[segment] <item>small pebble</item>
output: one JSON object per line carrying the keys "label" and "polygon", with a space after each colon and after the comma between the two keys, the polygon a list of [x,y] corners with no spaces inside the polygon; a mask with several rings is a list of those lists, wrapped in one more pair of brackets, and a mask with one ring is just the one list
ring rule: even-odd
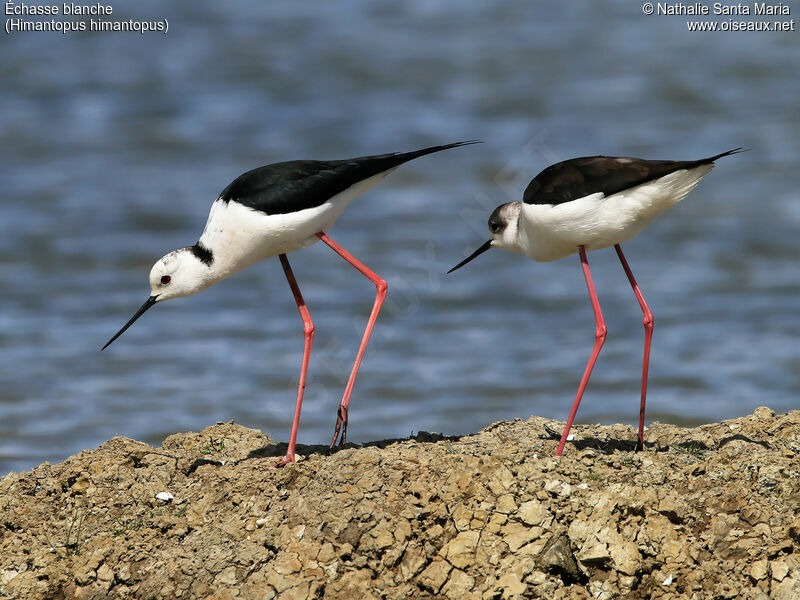
{"label": "small pebble", "polygon": [[165,491],[163,491],[156,494],[156,499],[160,500],[166,503],[167,502],[171,502],[174,498],[173,494],[170,494],[172,493]]}

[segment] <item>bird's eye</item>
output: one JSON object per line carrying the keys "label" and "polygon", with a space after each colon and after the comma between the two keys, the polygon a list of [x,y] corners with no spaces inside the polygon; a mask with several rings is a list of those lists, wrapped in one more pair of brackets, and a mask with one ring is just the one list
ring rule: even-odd
{"label": "bird's eye", "polygon": [[502,224],[496,221],[489,223],[489,228],[492,233],[499,233],[503,228]]}
{"label": "bird's eye", "polygon": [[170,283],[171,279],[172,278],[168,275],[165,275],[161,277],[161,281],[160,279],[162,285],[166,285]]}

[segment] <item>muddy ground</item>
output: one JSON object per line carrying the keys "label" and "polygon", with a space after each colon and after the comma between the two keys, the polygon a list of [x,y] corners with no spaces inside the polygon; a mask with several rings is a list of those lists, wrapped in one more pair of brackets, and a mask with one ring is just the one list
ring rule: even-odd
{"label": "muddy ground", "polygon": [[562,458],[553,457],[561,424],[539,418],[498,423],[474,435],[454,439],[430,434],[345,449],[331,455],[316,447],[301,447],[302,461],[280,470],[267,469],[286,449],[258,431],[230,423],[167,438],[159,449],[121,436],[54,466],[46,463],[24,474],[12,473],[0,480],[0,597],[19,599],[74,598],[232,598],[483,599],[506,598],[755,599],[798,600],[800,591],[800,410],[780,416],[763,407],[746,417],[689,429],[654,422],[646,433],[646,451],[634,453],[634,432],[629,426],[578,426]]}

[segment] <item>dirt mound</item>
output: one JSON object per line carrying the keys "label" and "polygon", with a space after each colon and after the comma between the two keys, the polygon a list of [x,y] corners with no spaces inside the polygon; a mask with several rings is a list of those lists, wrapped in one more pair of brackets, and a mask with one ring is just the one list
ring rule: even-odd
{"label": "dirt mound", "polygon": [[345,449],[332,455],[314,447],[301,448],[303,460],[282,470],[267,469],[285,450],[260,432],[229,423],[167,438],[160,449],[121,436],[54,466],[46,463],[24,474],[11,473],[0,481],[0,598],[73,598],[451,598],[753,598],[795,600],[800,597],[800,410],[779,416],[762,407],[747,417],[689,429],[654,423],[646,433],[646,452],[633,453],[634,430],[625,426],[578,426],[563,458],[552,458],[561,424],[539,418],[498,423],[474,435],[454,439],[430,434]]}

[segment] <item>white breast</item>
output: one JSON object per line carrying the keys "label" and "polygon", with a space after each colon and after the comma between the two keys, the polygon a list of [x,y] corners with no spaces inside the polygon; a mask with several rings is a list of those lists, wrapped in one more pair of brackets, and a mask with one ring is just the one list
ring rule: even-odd
{"label": "white breast", "polygon": [[659,213],[681,201],[712,168],[714,164],[707,164],[689,169],[679,170],[660,178],[606,197],[601,192],[558,205],[541,205],[523,204],[520,216],[519,238],[520,250],[534,260],[547,262],[575,253],[581,244],[589,251],[622,243],[636,236]]}

